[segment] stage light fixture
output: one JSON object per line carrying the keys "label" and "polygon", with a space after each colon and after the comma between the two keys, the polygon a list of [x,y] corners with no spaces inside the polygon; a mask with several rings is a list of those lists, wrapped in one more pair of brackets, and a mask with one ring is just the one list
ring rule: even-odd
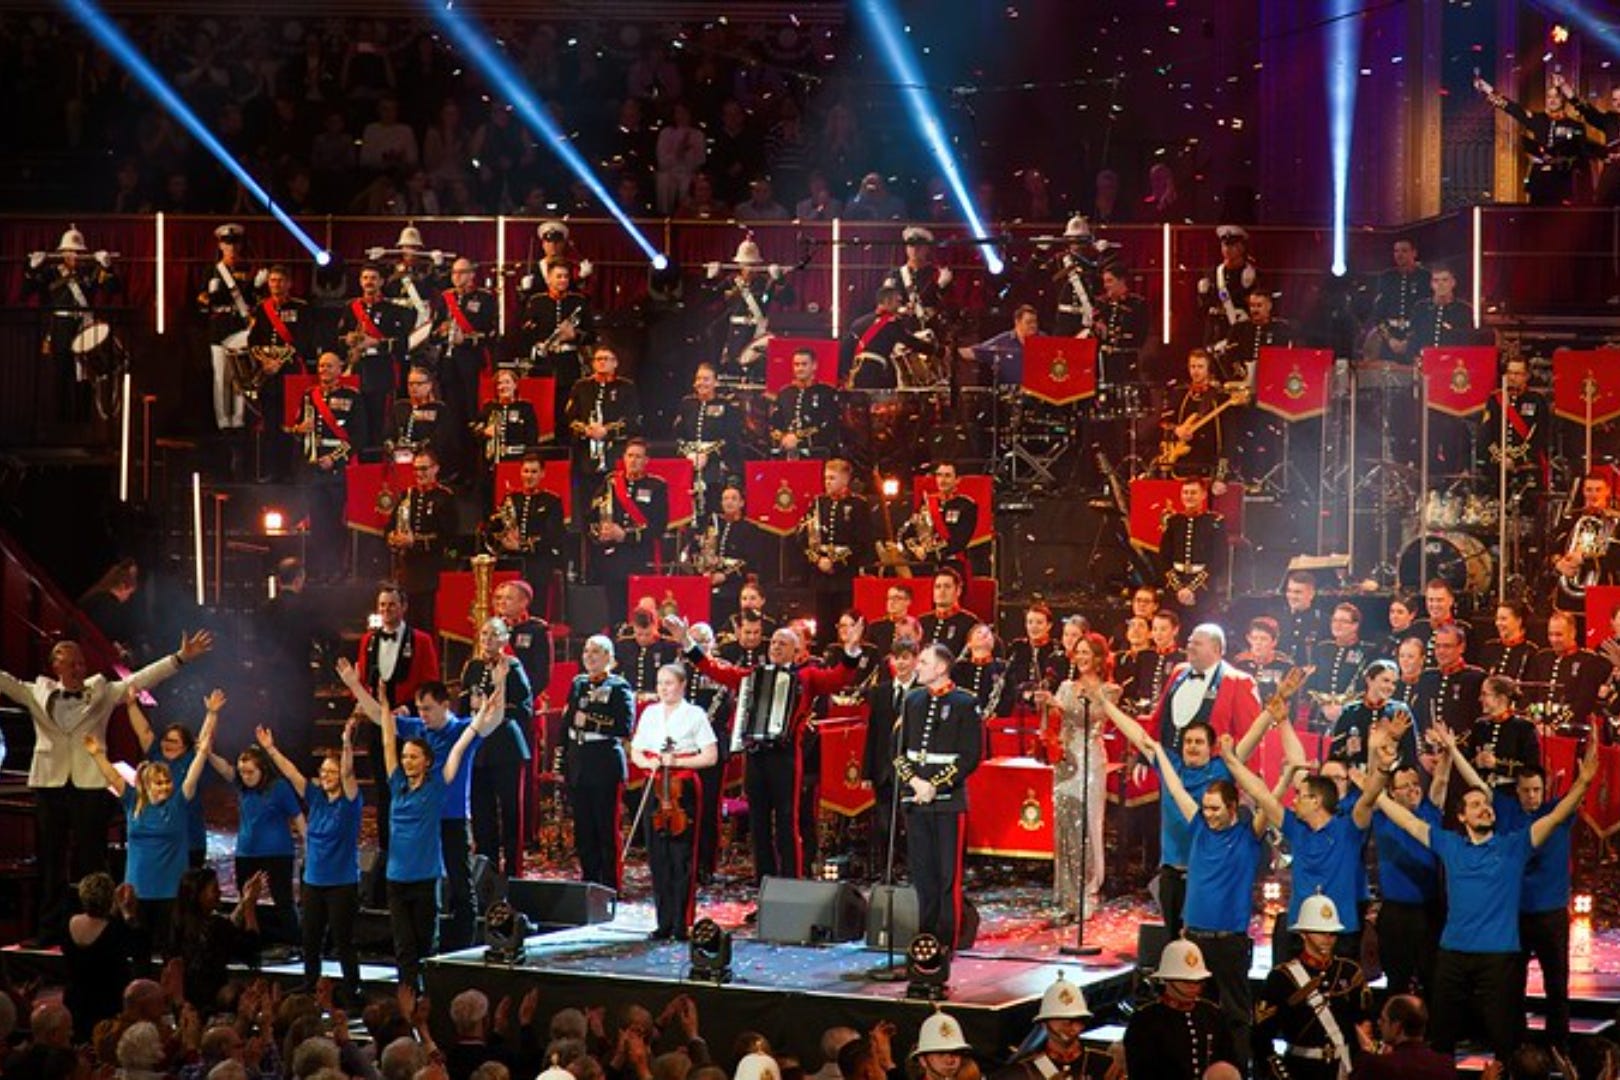
{"label": "stage light fixture", "polygon": [[897,497],[900,492],[900,482],[897,477],[889,476],[882,479],[882,494],[885,500],[891,500]]}
{"label": "stage light fixture", "polygon": [[1331,269],[1334,276],[1343,277],[1347,272],[1347,215],[1351,152],[1358,78],[1359,22],[1354,16],[1356,0],[1332,0],[1326,32],[1326,63],[1324,67],[1329,111],[1329,133],[1333,191],[1332,212],[1333,251]]}
{"label": "stage light fixture", "polygon": [[285,530],[285,517],[281,511],[273,508],[268,508],[263,512],[262,519],[263,531],[268,535],[279,535]]}
{"label": "stage light fixture", "polygon": [[499,40],[470,16],[455,8],[452,2],[442,0],[427,5],[438,24],[465,56],[509,103],[519,118],[555,152],[576,178],[582,182],[646,255],[655,271],[668,267],[668,257],[658,250],[622,209],[567,136],[558,126],[543,103],[533,95],[516,68],[495,45]]}
{"label": "stage light fixture", "polygon": [[689,937],[689,951],[690,969],[687,975],[687,980],[706,982],[718,985],[730,982],[732,977],[731,963],[732,943],[730,934],[711,918],[700,918],[692,927]]}
{"label": "stage light fixture", "polygon": [[1587,891],[1573,894],[1572,901],[1572,908],[1575,915],[1582,917],[1590,917],[1593,913],[1593,895]]}
{"label": "stage light fixture", "polygon": [[485,917],[485,962],[514,966],[526,960],[526,939],[533,929],[526,915],[512,907],[506,900],[495,902],[487,911]]}
{"label": "stage light fixture", "polygon": [[1612,5],[1595,5],[1582,3],[1577,0],[1538,0],[1537,6],[1561,20],[1552,27],[1549,33],[1551,44],[1563,46],[1576,31],[1580,32],[1598,46],[1598,51],[1610,54],[1620,53],[1620,23],[1614,22]]}
{"label": "stage light fixture", "polygon": [[1001,275],[1005,265],[988,232],[970,194],[938,110],[930,98],[911,46],[904,40],[903,32],[894,12],[883,0],[863,0],[859,5],[874,33],[876,41],[897,84],[897,90],[921,137],[939,167],[947,185],[956,199],[991,275]]}
{"label": "stage light fixture", "polygon": [[329,261],[330,256],[274,199],[270,194],[234,157],[117,26],[90,0],[65,0],[65,7],[101,46],[114,57],[157,102],[181,124],[242,186],[266,211],[286,228],[317,263],[324,265],[323,256]]}
{"label": "stage light fixture", "polygon": [[934,935],[924,932],[915,936],[907,947],[906,959],[907,988],[905,998],[915,1000],[938,1001],[947,998],[950,969],[950,955],[943,943]]}

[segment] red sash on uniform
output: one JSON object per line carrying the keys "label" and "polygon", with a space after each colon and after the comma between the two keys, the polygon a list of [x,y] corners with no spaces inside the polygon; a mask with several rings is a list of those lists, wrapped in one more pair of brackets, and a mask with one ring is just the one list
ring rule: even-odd
{"label": "red sash on uniform", "polygon": [[1522,440],[1527,441],[1530,437],[1530,428],[1511,399],[1505,397],[1499,389],[1494,395],[1502,406],[1508,422],[1514,433]]}
{"label": "red sash on uniform", "polygon": [[628,489],[626,471],[622,468],[616,470],[610,485],[613,497],[617,499],[620,505],[636,528],[645,528],[648,524],[648,519],[632,499]]}
{"label": "red sash on uniform", "polygon": [[448,311],[460,330],[464,333],[475,336],[478,332],[468,319],[461,307],[455,289],[447,289],[442,294]]}
{"label": "red sash on uniform", "polygon": [[278,309],[270,298],[262,302],[261,307],[277,336],[288,346],[297,349],[293,336],[283,320]]}
{"label": "red sash on uniform", "polygon": [[882,329],[897,317],[887,312],[878,314],[871,326],[866,330],[858,340],[855,351],[857,355],[866,351],[869,344]]}
{"label": "red sash on uniform", "polygon": [[924,494],[925,506],[933,526],[936,536],[943,540],[948,539],[949,535],[942,511],[942,501],[935,496]]}
{"label": "red sash on uniform", "polygon": [[340,423],[328,404],[319,386],[315,385],[310,387],[309,393],[312,404],[323,422],[335,438],[346,444],[350,442],[349,434]]}
{"label": "red sash on uniform", "polygon": [[350,303],[350,308],[355,317],[360,328],[370,337],[376,340],[385,340],[386,336],[372,319],[366,310],[363,298],[357,298]]}

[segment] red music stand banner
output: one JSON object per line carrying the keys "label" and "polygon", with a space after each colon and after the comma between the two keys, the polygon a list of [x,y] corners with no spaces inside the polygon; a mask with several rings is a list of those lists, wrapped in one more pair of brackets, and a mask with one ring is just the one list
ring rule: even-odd
{"label": "red music stand banner", "polygon": [[701,575],[631,575],[627,588],[627,609],[632,610],[645,598],[651,597],[660,610],[672,603],[679,614],[689,622],[707,622],[710,618],[710,603],[711,597],[708,579]]}
{"label": "red music stand banner", "polygon": [[1584,596],[1585,607],[1586,647],[1595,651],[1603,641],[1610,636],[1610,623],[1615,610],[1620,607],[1620,586],[1610,585],[1594,585],[1586,588]]}
{"label": "red music stand banner", "polygon": [[[994,518],[993,479],[989,475],[961,475],[958,491],[975,502],[979,510],[975,530],[968,546],[975,547],[990,542],[994,534]],[[936,494],[938,489],[934,476],[930,473],[914,477],[913,505],[921,507],[924,496]]]}
{"label": "red music stand banner", "polygon": [[[535,410],[541,442],[549,442],[555,440],[555,408],[556,380],[552,377],[523,377],[518,380],[518,398],[530,402]],[[479,376],[478,395],[480,407],[494,400],[493,376],[487,371]]]}
{"label": "red music stand banner", "polygon": [[773,336],[767,341],[765,386],[767,394],[774,396],[792,381],[792,357],[795,352],[805,349],[811,350],[816,356],[816,381],[834,386],[838,385],[838,342],[828,339]]}
{"label": "red music stand banner", "polygon": [[1053,814],[1053,768],[1029,758],[996,758],[983,762],[967,779],[968,802],[974,811],[965,818],[965,846],[970,853],[1006,857],[1050,859],[1054,849]]}
{"label": "red music stand banner", "polygon": [[1498,383],[1498,354],[1495,346],[1443,346],[1422,349],[1420,363],[1428,408],[1459,417],[1470,416],[1482,410]]}
{"label": "red music stand banner", "polygon": [[772,461],[758,460],[745,463],[745,491],[748,518],[766,531],[779,536],[792,534],[809,511],[816,497],[823,492],[823,462],[814,460]]}
{"label": "red music stand banner", "polygon": [[1289,421],[1299,421],[1322,415],[1326,410],[1330,392],[1334,358],[1332,349],[1261,347],[1255,374],[1256,403],[1261,407]]}
{"label": "red music stand banner", "polygon": [[346,470],[345,522],[350,529],[375,535],[383,535],[392,519],[392,512],[379,512],[377,501],[385,486],[392,492],[392,500],[395,505],[413,485],[414,476],[411,465],[392,462],[351,464]]}
{"label": "red music stand banner", "polygon": [[1021,386],[1026,394],[1054,405],[1068,405],[1095,395],[1098,345],[1097,339],[1038,335],[1024,341],[1023,381]]}
{"label": "red music stand banner", "polygon": [[853,818],[871,808],[875,802],[874,789],[863,784],[863,757],[868,728],[866,719],[859,717],[834,720],[824,720],[817,724],[820,741],[820,782],[819,801],[821,807],[846,817]]}
{"label": "red music stand banner", "polygon": [[[569,463],[566,459],[544,460],[541,488],[555,495],[562,501],[566,521],[571,519],[572,486],[570,480]],[[497,463],[491,511],[497,508],[504,497],[509,492],[521,490],[521,461],[504,461]]]}
{"label": "red music stand banner", "polygon": [[1553,357],[1554,412],[1557,416],[1585,425],[1607,423],[1620,415],[1620,349],[1605,348],[1594,350],[1558,350]]}
{"label": "red music stand banner", "polygon": [[[682,527],[692,522],[694,514],[694,495],[693,491],[694,469],[690,459],[683,457],[670,458],[650,458],[647,467],[648,473],[665,481],[668,493],[669,513],[668,528],[672,529]],[[718,502],[718,491],[714,496],[716,506]]]}
{"label": "red music stand banner", "polygon": [[[283,428],[291,428],[299,423],[302,404],[306,390],[318,381],[316,376],[303,373],[292,373],[284,376]],[[358,375],[342,375],[339,381],[340,385],[357,391],[360,385]]]}
{"label": "red music stand banner", "polygon": [[[1137,478],[1130,481],[1129,532],[1132,543],[1146,550],[1157,552],[1168,515],[1180,511],[1180,479]],[[1229,544],[1234,544],[1241,540],[1243,533],[1243,485],[1229,482],[1222,494],[1211,497],[1211,507],[1224,518]]]}
{"label": "red music stand banner", "polygon": [[[472,571],[442,571],[439,576],[439,588],[435,596],[435,626],[440,637],[465,644],[471,644],[475,639],[477,630],[472,621],[471,614],[475,589],[475,578]],[[521,577],[518,570],[496,570],[492,576],[491,592],[502,583]]]}

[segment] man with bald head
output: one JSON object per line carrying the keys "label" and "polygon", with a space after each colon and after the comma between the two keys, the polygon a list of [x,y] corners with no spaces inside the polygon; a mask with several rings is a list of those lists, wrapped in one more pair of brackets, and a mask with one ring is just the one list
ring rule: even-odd
{"label": "man with bald head", "polygon": [[855,681],[860,673],[864,624],[860,619],[840,622],[838,632],[842,650],[833,666],[811,665],[799,634],[790,628],[779,629],[771,636],[765,663],[750,668],[733,665],[709,656],[708,645],[695,640],[686,621],[671,614],[664,624],[681,646],[692,669],[736,693],[739,704],[729,741],[731,751],[749,754],[745,775],[756,876],[801,877],[807,872],[796,810],[803,776],[802,745],[814,699],[841,689]]}
{"label": "man with bald head", "polygon": [[35,794],[38,862],[41,890],[38,936],[44,944],[60,944],[65,934],[69,903],[67,884],[107,868],[107,822],[113,803],[100,769],[84,747],[85,735],[105,743],[109,717],[124,701],[128,689],[145,690],[174,675],[182,665],[207,653],[212,646],[212,635],[204,630],[182,638],[178,651],[150,664],[126,679],[110,680],[100,674],[90,674],[87,659],[77,642],[61,641],[50,651],[50,672],[29,683],[0,671],[0,694],[27,710],[34,723],[35,745],[28,782]]}

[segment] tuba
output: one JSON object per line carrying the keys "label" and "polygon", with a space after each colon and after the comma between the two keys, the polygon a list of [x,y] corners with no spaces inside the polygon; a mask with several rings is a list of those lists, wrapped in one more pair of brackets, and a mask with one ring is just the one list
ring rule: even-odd
{"label": "tuba", "polygon": [[1584,598],[1587,588],[1598,583],[1600,572],[1599,561],[1604,558],[1610,545],[1615,542],[1616,519],[1614,514],[1584,514],[1576,520],[1571,530],[1564,554],[1565,558],[1578,558],[1584,564],[1574,576],[1559,575],[1558,588],[1567,596],[1577,599]]}

